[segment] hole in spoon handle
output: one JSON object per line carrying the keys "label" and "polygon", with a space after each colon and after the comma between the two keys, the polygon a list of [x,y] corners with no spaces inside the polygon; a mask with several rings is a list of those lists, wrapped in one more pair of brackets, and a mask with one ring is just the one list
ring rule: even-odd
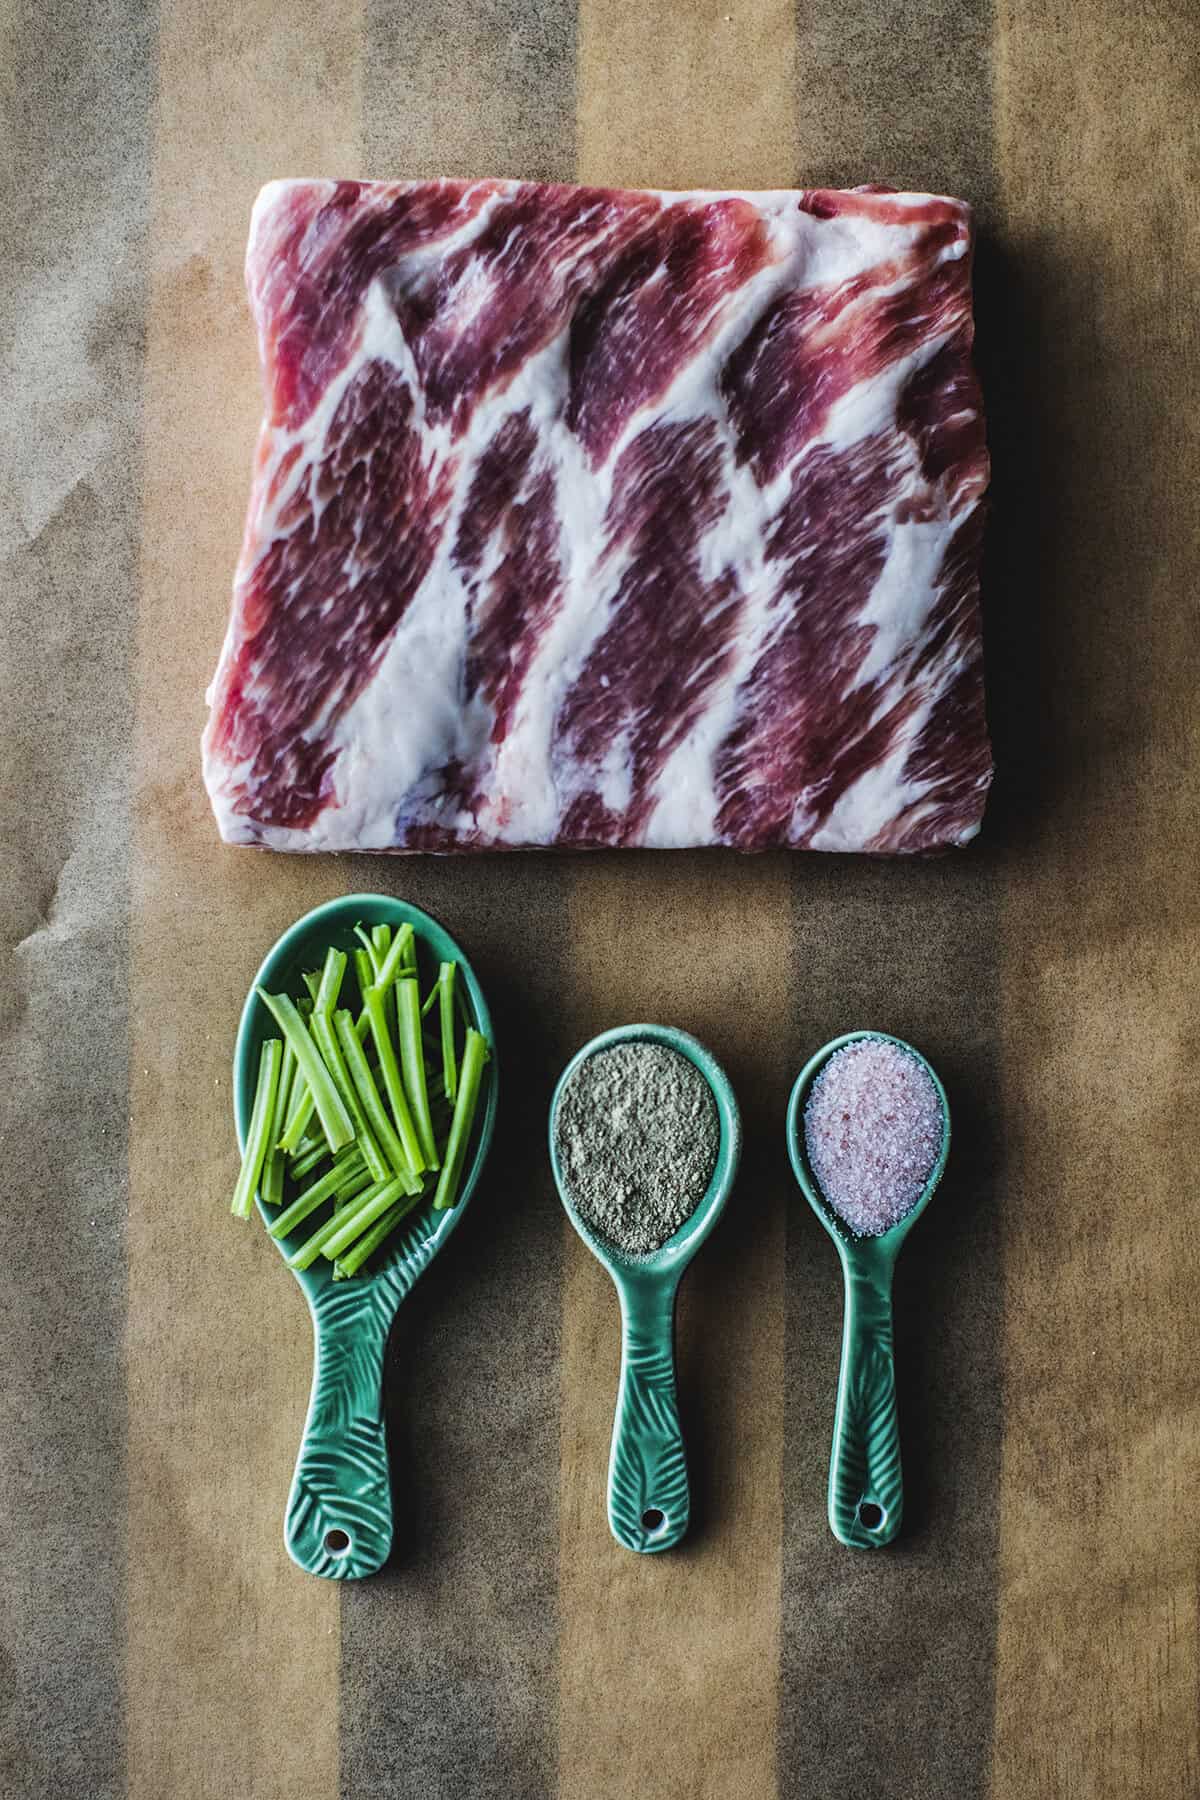
{"label": "hole in spoon handle", "polygon": [[334,1579],[356,1578],[375,1573],[387,1559],[392,1541],[392,1504],[381,1388],[388,1323],[366,1284],[355,1292],[349,1282],[323,1289],[313,1304],[315,1364],[310,1404],[287,1509],[284,1541],[293,1560],[308,1573]]}
{"label": "hole in spoon handle", "polygon": [[608,1510],[610,1527],[616,1540],[631,1551],[654,1553],[674,1546],[686,1535],[691,1510],[686,1458],[677,1404],[674,1352],[675,1286],[647,1285],[619,1286],[622,1322],[622,1361],[609,1471]]}
{"label": "hole in spoon handle", "polygon": [[829,1482],[828,1509],[830,1528],[841,1543],[853,1548],[878,1548],[893,1541],[899,1531],[903,1512],[903,1488],[894,1367],[891,1267],[874,1261],[864,1266],[849,1258],[845,1264],[846,1284],[843,1341]]}

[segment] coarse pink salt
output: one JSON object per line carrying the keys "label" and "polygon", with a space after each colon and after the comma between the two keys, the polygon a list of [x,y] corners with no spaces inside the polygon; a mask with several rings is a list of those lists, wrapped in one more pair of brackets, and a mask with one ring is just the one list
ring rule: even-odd
{"label": "coarse pink salt", "polygon": [[833,1053],[813,1083],[803,1117],[808,1163],[830,1207],[860,1236],[879,1236],[903,1219],[920,1200],[943,1146],[944,1118],[940,1096],[924,1065],[906,1049],[884,1039],[864,1038]]}

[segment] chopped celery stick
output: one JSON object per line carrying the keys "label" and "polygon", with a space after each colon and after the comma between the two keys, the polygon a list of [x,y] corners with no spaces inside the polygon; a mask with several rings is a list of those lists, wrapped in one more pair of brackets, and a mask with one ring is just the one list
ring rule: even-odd
{"label": "chopped celery stick", "polygon": [[302,978],[308,991],[309,1003],[315,1002],[320,989],[321,976],[319,972],[305,971]]}
{"label": "chopped celery stick", "polygon": [[368,1123],[349,1076],[330,1015],[318,1007],[314,1009],[310,1030],[338,1093],[353,1122],[356,1141],[365,1161],[377,1180],[382,1181],[390,1177],[391,1169]]}
{"label": "chopped celery stick", "polygon": [[373,957],[363,950],[359,949],[354,951],[354,957],[356,976],[361,994],[365,994],[367,988],[374,983],[375,975],[375,963]]}
{"label": "chopped celery stick", "polygon": [[262,1043],[255,1095],[242,1163],[231,1206],[234,1217],[249,1218],[253,1199],[270,1143],[283,1050],[280,1039],[270,1038]]}
{"label": "chopped celery stick", "polygon": [[329,1156],[328,1146],[321,1140],[296,1155],[290,1165],[289,1172],[294,1180],[300,1180]]}
{"label": "chopped celery stick", "polygon": [[396,982],[400,1055],[405,1091],[417,1130],[426,1166],[435,1169],[439,1166],[429,1110],[424,1060],[421,1043],[417,978],[406,975]]}
{"label": "chopped celery stick", "polygon": [[414,934],[412,924],[405,923],[399,929],[379,969],[376,985],[385,989],[409,966],[410,951],[415,959]]}
{"label": "chopped celery stick", "polygon": [[[295,1269],[306,1269],[335,1237],[347,1233],[345,1243],[350,1242],[403,1193],[402,1183],[397,1179],[374,1185],[361,1194],[348,1209],[339,1214],[335,1214],[313,1233],[287,1261]],[[369,1216],[355,1229],[359,1216],[373,1207]]]}
{"label": "chopped celery stick", "polygon": [[258,993],[293,1046],[299,1066],[312,1092],[313,1102],[330,1148],[335,1152],[353,1141],[355,1133],[352,1119],[296,1006],[287,995],[270,995],[259,987]]}
{"label": "chopped celery stick", "polygon": [[[364,948],[363,952],[369,959],[372,971],[372,981],[377,977],[379,961],[372,939],[360,922],[354,926],[354,933],[359,939]],[[356,960],[359,952],[355,951]]]}
{"label": "chopped celery stick", "polygon": [[443,1166],[434,1199],[435,1209],[444,1210],[454,1205],[456,1199],[471,1130],[476,1110],[483,1073],[489,1052],[486,1040],[475,1029],[468,1029],[463,1055],[460,1083]]}
{"label": "chopped celery stick", "polygon": [[425,1018],[440,998],[440,982],[433,987],[421,1007],[421,1017]]}
{"label": "chopped celery stick", "polygon": [[275,1238],[285,1237],[313,1211],[327,1200],[349,1198],[374,1185],[373,1178],[356,1150],[346,1153],[328,1173],[298,1196],[270,1225],[269,1232]]}
{"label": "chopped celery stick", "polygon": [[[297,1128],[307,1134],[307,1126],[313,1110],[312,1097],[298,1063],[294,1066],[293,1077],[289,1091],[284,1129],[280,1138],[280,1146],[286,1150],[304,1146],[304,1138],[299,1139],[299,1145],[291,1133],[298,1114],[304,1113]],[[311,1015],[311,1001],[302,999],[297,1006],[297,1010],[306,1021]]]}
{"label": "chopped celery stick", "polygon": [[418,1176],[427,1166],[405,1095],[395,1049],[388,1025],[384,992],[377,985],[366,992],[366,1008],[394,1121],[409,1164]]}
{"label": "chopped celery stick", "polygon": [[[337,1229],[322,1245],[320,1253],[332,1262],[371,1225],[389,1209],[401,1195],[398,1176],[396,1181],[362,1195],[338,1218]],[[409,1196],[412,1203],[416,1204],[417,1196]]]}
{"label": "chopped celery stick", "polygon": [[261,1177],[260,1192],[263,1203],[276,1208],[282,1203],[286,1156],[278,1146],[285,1127],[296,1066],[295,1054],[292,1045],[285,1040],[272,1120],[267,1153]]}
{"label": "chopped celery stick", "polygon": [[348,1072],[361,1108],[394,1173],[406,1179],[408,1193],[420,1192],[420,1179],[411,1169],[402,1144],[384,1107],[363,1049],[356,1035],[351,1013],[340,1009],[334,1016],[333,1023]]}
{"label": "chopped celery stick", "polygon": [[[286,1152],[290,1152],[297,1148],[306,1133],[315,1108],[315,1097],[312,1089],[305,1081],[301,1094],[280,1141],[280,1147]],[[302,1075],[298,1063],[298,1086]]]}
{"label": "chopped celery stick", "polygon": [[447,1098],[452,1102],[455,1098],[457,1082],[457,1069],[454,1039],[454,1000],[456,964],[452,961],[443,962],[439,966],[438,988],[440,999],[441,1044],[443,1076]]}
{"label": "chopped celery stick", "polygon": [[395,1228],[414,1208],[416,1200],[406,1196],[392,1205],[335,1263],[334,1279],[342,1279],[354,1275],[361,1266],[390,1235]]}
{"label": "chopped celery stick", "polygon": [[361,1046],[366,1044],[370,1029],[369,1017],[365,1003],[365,996],[369,987],[375,982],[375,960],[364,951],[358,950],[354,953],[356,973],[360,993],[364,998],[364,1003],[354,1023],[354,1031]]}
{"label": "chopped celery stick", "polygon": [[[382,923],[372,927],[372,939],[379,966],[382,967],[392,943],[392,930],[390,925]],[[396,1026],[396,1016],[394,991],[389,987],[385,1000],[385,1010],[390,1030],[394,1033]]]}
{"label": "chopped celery stick", "polygon": [[297,1078],[297,1066],[294,1047],[284,1039],[284,1048],[276,1100],[275,1118],[281,1134],[283,1126],[291,1114]]}
{"label": "chopped celery stick", "polygon": [[332,945],[327,952],[318,990],[313,999],[314,1012],[330,1014],[337,1003],[347,964],[347,955]]}
{"label": "chopped celery stick", "polygon": [[288,1101],[288,1109],[286,1117],[287,1126],[291,1126],[305,1099],[307,1092],[307,1084],[297,1062],[295,1066],[294,1076]]}
{"label": "chopped celery stick", "polygon": [[276,1147],[269,1148],[263,1167],[260,1185],[260,1196],[264,1204],[276,1209],[282,1204],[286,1155]]}

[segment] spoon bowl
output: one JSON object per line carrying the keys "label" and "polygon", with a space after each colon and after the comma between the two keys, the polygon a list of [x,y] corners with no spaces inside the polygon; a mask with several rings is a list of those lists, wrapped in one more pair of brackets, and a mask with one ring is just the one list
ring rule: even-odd
{"label": "spoon bowl", "polygon": [[[310,1403],[285,1517],[285,1544],[294,1561],[310,1573],[337,1579],[361,1577],[377,1570],[387,1558],[392,1540],[392,1504],[382,1401],[383,1361],[388,1336],[397,1308],[459,1223],[482,1172],[493,1135],[497,1104],[497,1078],[491,1018],[480,984],[460,948],[438,922],[413,905],[381,895],[356,894],[321,905],[300,919],[276,942],[256,974],[242,1012],[234,1057],[234,1108],[239,1145],[243,1147],[251,1116],[261,1044],[278,1030],[256,989],[303,996],[303,971],[319,967],[330,944],[351,952],[358,944],[353,925],[413,925],[421,974],[443,960],[456,962],[473,1023],[493,1047],[455,1206],[435,1212],[430,1195],[405,1219],[375,1258],[373,1269],[335,1282],[331,1263],[320,1257],[305,1270],[292,1270],[308,1301],[314,1329],[315,1366]],[[285,1258],[296,1250],[312,1228],[307,1221],[290,1236],[276,1242]],[[258,1210],[267,1224],[275,1216],[258,1200]]]}
{"label": "spoon bowl", "polygon": [[[636,1024],[607,1031],[590,1040],[572,1059],[558,1081],[551,1105],[549,1131],[551,1163],[562,1204],[576,1232],[607,1271],[617,1290],[622,1320],[621,1366],[609,1466],[607,1505],[611,1533],[626,1549],[655,1554],[677,1545],[688,1531],[690,1496],[686,1457],[678,1411],[674,1347],[674,1319],[677,1290],[685,1269],[717,1223],[734,1182],[741,1148],[740,1114],[731,1085],[716,1059],[694,1038],[680,1030],[651,1024]],[[558,1152],[556,1125],[559,1104],[569,1081],[582,1063],[599,1051],[639,1042],[661,1044],[688,1058],[706,1079],[717,1107],[720,1137],[716,1161],[706,1192],[683,1224],[654,1253],[628,1257],[597,1233],[575,1208]]]}
{"label": "spoon bowl", "polygon": [[[853,1031],[828,1042],[806,1063],[791,1090],[786,1125],[788,1154],[800,1188],[837,1248],[843,1272],[845,1292],[842,1348],[828,1490],[828,1517],[833,1536],[850,1548],[879,1548],[893,1541],[900,1529],[903,1512],[903,1483],[895,1383],[892,1286],[895,1263],[901,1247],[939,1185],[949,1154],[951,1130],[948,1100],[940,1079],[924,1057],[905,1041],[878,1031]],[[943,1124],[941,1147],[917,1202],[894,1226],[877,1236],[859,1236],[828,1202],[807,1157],[804,1115],[813,1084],[835,1052],[862,1040],[891,1043],[914,1058],[930,1077],[940,1102]]]}

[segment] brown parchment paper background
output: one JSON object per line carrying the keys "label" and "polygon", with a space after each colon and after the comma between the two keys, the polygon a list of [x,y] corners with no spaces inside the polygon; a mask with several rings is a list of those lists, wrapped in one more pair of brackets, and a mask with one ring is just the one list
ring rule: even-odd
{"label": "brown parchment paper background", "polygon": [[[0,1140],[6,1177],[0,1283],[0,1792],[17,1800],[334,1800],[334,1796],[695,1800],[1191,1799],[1200,1792],[1197,1231],[1197,557],[1200,550],[1199,17],[1189,0],[912,0],[650,0],[356,0],[1,3],[0,549]],[[983,839],[963,855],[925,864],[708,856],[294,861],[221,848],[200,787],[197,742],[241,526],[259,394],[240,266],[252,195],[272,175],[437,173],[696,186],[887,180],[965,194],[980,212],[977,303],[995,475],[986,585],[990,710],[1000,772]],[[401,1311],[388,1366],[398,1545],[385,1575],[346,1590],[302,1578],[283,1553],[280,1522],[310,1376],[303,1302],[261,1235],[222,1216],[235,1162],[227,1074],[240,999],[266,944],[319,898],[375,886],[437,912],[469,948],[495,1002],[505,1114],[489,1176],[462,1231]],[[744,1105],[748,1153],[730,1214],[684,1288],[678,1347],[698,1525],[678,1556],[628,1558],[608,1540],[602,1501],[617,1341],[612,1294],[562,1222],[544,1164],[545,1105],[560,1065],[588,1034],[637,1016],[696,1030],[728,1065]],[[909,1526],[892,1553],[851,1557],[828,1537],[823,1498],[840,1323],[836,1268],[788,1177],[781,1127],[788,1083],[812,1047],[858,1023],[915,1039],[946,1074],[957,1126],[950,1176],[902,1264],[897,1308]]]}

